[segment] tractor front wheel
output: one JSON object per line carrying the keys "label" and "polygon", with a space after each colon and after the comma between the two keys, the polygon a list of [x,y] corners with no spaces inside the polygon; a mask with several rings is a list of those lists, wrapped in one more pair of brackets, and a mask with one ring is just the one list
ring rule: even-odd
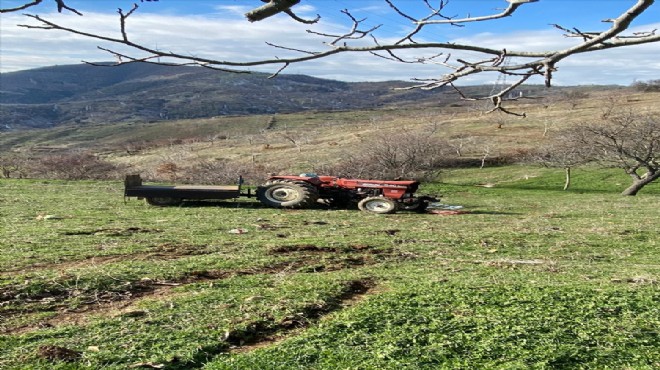
{"label": "tractor front wheel", "polygon": [[263,204],[269,207],[282,208],[305,208],[315,204],[318,198],[318,191],[310,184],[297,182],[279,181],[273,181],[258,188],[256,194],[257,199]]}
{"label": "tractor front wheel", "polygon": [[374,213],[379,214],[388,214],[396,212],[397,208],[397,202],[388,198],[377,196],[379,197],[368,197],[361,200],[358,204],[358,208],[362,211]]}

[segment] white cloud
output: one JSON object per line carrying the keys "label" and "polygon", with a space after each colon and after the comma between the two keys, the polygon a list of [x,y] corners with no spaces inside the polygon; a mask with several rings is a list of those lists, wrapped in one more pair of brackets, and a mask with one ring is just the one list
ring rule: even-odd
{"label": "white cloud", "polygon": [[[247,23],[242,16],[235,19],[226,19],[226,13],[243,14],[247,8],[239,6],[217,8],[219,13],[203,16],[184,16],[145,14],[137,13],[131,17],[128,27],[129,35],[137,42],[164,50],[214,59],[244,61],[301,55],[300,53],[279,49],[266,45],[265,41],[292,48],[318,51],[326,49],[319,37],[305,32],[310,26],[291,21],[288,17],[273,17],[267,22]],[[20,23],[35,23],[22,16],[12,13],[1,16],[0,28],[1,45],[0,56],[0,71],[5,72],[51,65],[78,63],[82,61],[104,61],[113,59],[110,55],[97,49],[99,45],[132,54],[123,47],[59,31],[31,30],[15,27]],[[658,48],[657,43],[575,56],[561,62],[554,82],[558,84],[628,84],[635,80],[646,80],[660,76],[660,66],[657,60]],[[434,64],[422,65],[400,64],[365,54],[349,53],[289,66],[285,72],[307,74],[319,77],[351,81],[369,81],[437,77],[450,71]],[[485,33],[454,40],[454,42],[477,44],[495,48],[534,50],[561,49],[574,44],[576,40],[564,38],[556,29],[544,31],[514,32],[505,34]],[[81,30],[119,37],[117,15],[86,13],[84,17],[64,14],[49,14],[44,17]],[[337,33],[341,25],[326,23],[314,26],[319,32]],[[474,77],[464,81],[471,83],[490,83],[497,77],[490,75]],[[280,65],[262,67],[250,67],[253,71],[275,72]],[[653,29],[660,26],[656,24],[639,27],[632,31]],[[313,13],[314,9],[310,7],[298,10]],[[401,54],[411,57],[416,53],[407,52]],[[467,55],[463,53],[452,53],[454,57]],[[540,78],[531,83],[543,83]]]}
{"label": "white cloud", "polygon": [[250,8],[246,6],[234,5],[219,5],[214,7],[214,8],[218,13],[223,14],[229,13],[230,14],[237,15],[241,16],[247,12]]}

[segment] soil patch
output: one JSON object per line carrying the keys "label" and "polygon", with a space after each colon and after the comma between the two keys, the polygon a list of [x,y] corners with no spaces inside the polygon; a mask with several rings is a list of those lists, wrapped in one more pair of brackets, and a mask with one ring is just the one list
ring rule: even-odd
{"label": "soil patch", "polygon": [[186,256],[209,254],[208,247],[204,245],[164,243],[153,247],[149,250],[125,254],[120,254],[100,256],[89,256],[79,260],[51,263],[41,263],[15,269],[5,270],[0,276],[14,275],[18,272],[31,272],[43,270],[50,270],[61,271],[101,265],[130,260],[144,260],[157,259],[164,260],[175,259]]}
{"label": "soil patch", "polygon": [[268,251],[272,254],[286,254],[306,252],[317,253],[360,253],[383,254],[389,254],[393,253],[393,248],[379,249],[375,247],[361,244],[344,247],[323,247],[312,244],[301,244],[299,245],[286,245],[273,248]]}
{"label": "soil patch", "polygon": [[68,362],[72,362],[77,360],[82,357],[82,352],[76,351],[62,347],[50,345],[45,345],[39,347],[37,351],[37,356],[43,359],[53,362],[59,361]]}
{"label": "soil patch", "polygon": [[68,236],[93,235],[118,236],[130,236],[137,233],[159,233],[163,231],[159,229],[148,229],[136,227],[130,227],[128,228],[100,228],[92,230],[85,230],[65,231],[60,234]]}

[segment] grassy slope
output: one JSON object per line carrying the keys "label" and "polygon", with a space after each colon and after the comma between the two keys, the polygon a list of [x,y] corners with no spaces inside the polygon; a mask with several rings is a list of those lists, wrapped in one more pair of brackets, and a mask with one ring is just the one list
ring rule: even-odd
{"label": "grassy slope", "polygon": [[[563,174],[560,170],[515,166],[497,168],[449,170],[442,173],[442,183],[426,184],[424,191],[444,194],[446,203],[464,205],[469,213],[451,216],[405,214],[378,217],[351,211],[284,211],[261,208],[253,202],[154,208],[135,201],[121,202],[121,183],[0,180],[0,332],[0,368],[122,368],[139,363],[178,368],[242,369],[341,368],[654,368],[660,365],[660,304],[657,222],[660,184],[651,184],[638,197],[626,198],[617,195],[630,181],[621,170],[575,170],[571,191],[562,192]],[[344,154],[374,132],[437,128],[436,134],[449,138],[466,132],[472,137],[465,154],[479,157],[487,146],[492,156],[540,145],[546,125],[552,132],[580,121],[597,118],[609,98],[595,93],[572,109],[564,102],[544,108],[541,101],[521,102],[519,108],[531,116],[524,120],[480,115],[467,106],[437,109],[292,114],[277,116],[273,129],[263,132],[270,116],[233,117],[152,124],[123,124],[2,134],[0,142],[2,150],[67,147],[92,148],[112,161],[130,164],[133,170],[149,175],[165,159],[187,164],[206,158],[224,158],[262,166],[262,170],[304,171],[341,160]],[[658,111],[657,94],[633,94],[619,99],[632,109]],[[174,143],[127,155],[120,146],[130,141],[153,140]],[[175,144],[174,140],[214,135],[228,135],[228,140]],[[282,136],[288,134],[303,135],[300,151]],[[77,351],[57,354],[54,345]],[[229,233],[238,227],[248,231],[242,234]]]}
{"label": "grassy slope", "polygon": [[[254,202],[157,208],[135,201],[121,203],[121,183],[6,180],[0,181],[2,209],[0,297],[2,368],[121,368],[140,363],[163,364],[168,368],[250,369],[421,368],[654,368],[660,364],[660,294],[658,290],[660,245],[657,231],[659,184],[654,184],[637,197],[619,197],[619,171],[577,171],[572,192],[560,191],[562,172],[521,166],[475,170],[456,170],[446,173],[442,183],[425,185],[426,192],[442,192],[446,203],[464,205],[469,213],[450,216],[407,214],[376,216],[352,211],[305,210],[287,211],[260,208]],[[80,352],[67,354],[74,362],[47,359],[51,344]],[[248,231],[242,234],[229,233],[238,227]],[[472,185],[494,183],[493,189]]]}

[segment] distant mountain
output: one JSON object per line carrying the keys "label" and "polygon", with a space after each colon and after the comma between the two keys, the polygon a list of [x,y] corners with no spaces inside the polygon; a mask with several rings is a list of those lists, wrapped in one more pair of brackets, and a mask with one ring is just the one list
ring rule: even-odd
{"label": "distant mountain", "polygon": [[270,114],[310,110],[338,110],[367,109],[388,106],[457,100],[441,91],[401,90],[393,89],[411,85],[402,81],[349,83],[305,76],[283,74],[270,80],[264,73],[242,74],[221,72],[199,67],[172,67],[138,63],[112,67],[101,67],[82,64],[48,67],[0,74],[0,130],[52,127],[63,124],[110,123],[124,121],[151,121],[208,117],[227,115]]}

